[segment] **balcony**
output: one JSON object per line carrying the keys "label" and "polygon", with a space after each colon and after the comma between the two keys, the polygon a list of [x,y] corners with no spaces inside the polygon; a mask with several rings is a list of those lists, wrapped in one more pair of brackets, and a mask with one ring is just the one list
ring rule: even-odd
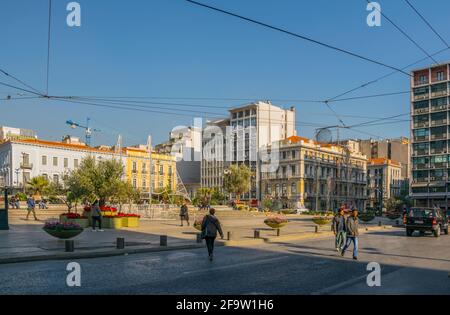
{"label": "balcony", "polygon": [[431,134],[431,140],[447,139],[447,135],[446,133],[444,134]]}
{"label": "balcony", "polygon": [[429,164],[427,163],[419,163],[421,164],[417,164],[413,165],[413,170],[427,169],[429,168]]}
{"label": "balcony", "polygon": [[440,154],[447,153],[447,148],[431,148],[431,149],[430,153],[433,154]]}
{"label": "balcony", "polygon": [[432,120],[431,122],[431,126],[446,125],[447,123],[447,119],[439,119],[437,120]]}
{"label": "balcony", "polygon": [[420,114],[429,113],[429,107],[424,107],[426,108],[422,108],[414,109],[414,112],[412,113],[416,114]]}
{"label": "balcony", "polygon": [[33,168],[33,164],[28,162],[21,162],[20,164],[20,168],[23,169],[31,169]]}
{"label": "balcony", "polygon": [[428,152],[428,150],[415,150],[414,152],[413,150],[413,155],[416,156],[426,155],[430,154]]}
{"label": "balcony", "polygon": [[431,97],[439,97],[446,96],[447,94],[447,90],[441,90],[439,91],[431,92]]}
{"label": "balcony", "polygon": [[447,167],[447,163],[445,162],[441,162],[439,163],[430,163],[430,168],[445,168]]}
{"label": "balcony", "polygon": [[428,141],[429,139],[429,137],[427,136],[415,136],[414,138],[414,142],[423,141]]}
{"label": "balcony", "polygon": [[429,126],[429,122],[427,121],[422,121],[424,122],[420,122],[414,123],[413,127],[416,128],[430,127]]}
{"label": "balcony", "polygon": [[135,174],[137,173],[137,169],[132,169],[131,172]]}
{"label": "balcony", "polygon": [[430,181],[447,181],[447,177],[445,176],[431,176],[430,179]]}
{"label": "balcony", "polygon": [[426,80],[416,80],[415,79],[414,84],[415,88],[417,86],[425,85],[429,84],[429,80],[428,79]]}
{"label": "balcony", "polygon": [[417,178],[413,179],[413,183],[424,183],[428,182],[429,178],[427,177],[419,177],[421,178]]}
{"label": "balcony", "polygon": [[429,98],[429,94],[427,92],[426,94],[422,94],[414,95],[414,101],[424,100]]}
{"label": "balcony", "polygon": [[447,105],[438,105],[436,106],[431,106],[431,112],[435,112],[448,110],[447,109]]}

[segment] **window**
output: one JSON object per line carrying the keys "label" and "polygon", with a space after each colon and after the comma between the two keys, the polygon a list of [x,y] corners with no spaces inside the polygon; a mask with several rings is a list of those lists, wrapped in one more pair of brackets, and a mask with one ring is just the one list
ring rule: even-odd
{"label": "window", "polygon": [[135,189],[137,186],[137,179],[135,178],[134,177],[132,181],[132,185]]}
{"label": "window", "polygon": [[146,181],[144,178],[142,181],[142,188],[146,188]]}
{"label": "window", "polygon": [[296,194],[297,192],[297,187],[296,183],[292,183],[291,186],[291,194]]}
{"label": "window", "polygon": [[47,182],[48,180],[48,175],[46,174],[42,174],[42,176]]}
{"label": "window", "polygon": [[132,163],[132,172],[134,172],[134,174],[137,170],[137,163],[138,162],[134,161]]}
{"label": "window", "polygon": [[59,184],[59,175],[55,174],[53,176],[53,181],[55,184]]}
{"label": "window", "polygon": [[419,78],[419,84],[424,84],[428,83],[428,79],[426,75],[420,75]]}
{"label": "window", "polygon": [[69,163],[68,162],[68,158],[64,158],[64,167],[67,168]]}
{"label": "window", "polygon": [[57,157],[53,157],[53,166],[58,166],[58,158]]}
{"label": "window", "polygon": [[79,165],[79,160],[78,159],[74,159],[74,168],[77,168]]}
{"label": "window", "polygon": [[47,165],[47,156],[42,156],[42,163],[40,163],[44,166]]}
{"label": "window", "polygon": [[159,170],[159,174],[162,175],[163,175],[164,170],[163,165],[160,165]]}
{"label": "window", "polygon": [[437,81],[443,81],[444,79],[444,72],[442,71],[438,71],[436,77],[437,77]]}
{"label": "window", "polygon": [[142,173],[145,173],[146,171],[146,163],[144,163],[146,162],[142,163]]}

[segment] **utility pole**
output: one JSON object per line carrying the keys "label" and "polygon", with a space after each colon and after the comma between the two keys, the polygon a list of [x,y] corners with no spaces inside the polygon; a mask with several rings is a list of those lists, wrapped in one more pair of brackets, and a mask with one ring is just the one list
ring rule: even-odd
{"label": "utility pole", "polygon": [[149,154],[149,159],[150,163],[149,168],[149,206],[150,210],[152,207],[152,188],[153,183],[152,172],[153,167],[152,154],[152,138],[150,134],[148,137],[147,144],[147,146]]}

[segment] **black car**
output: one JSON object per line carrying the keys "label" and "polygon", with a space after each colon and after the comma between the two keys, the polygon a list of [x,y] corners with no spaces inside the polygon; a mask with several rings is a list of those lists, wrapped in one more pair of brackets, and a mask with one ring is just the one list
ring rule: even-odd
{"label": "black car", "polygon": [[448,229],[449,221],[446,212],[438,208],[422,208],[416,207],[410,209],[405,218],[406,232],[407,236],[411,236],[415,231],[419,231],[422,236],[427,230],[433,233],[435,237],[439,237],[442,231],[446,234],[448,234]]}

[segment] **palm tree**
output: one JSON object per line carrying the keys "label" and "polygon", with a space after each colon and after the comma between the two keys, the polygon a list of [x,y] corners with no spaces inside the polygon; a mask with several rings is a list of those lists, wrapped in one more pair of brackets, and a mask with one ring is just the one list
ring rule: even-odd
{"label": "palm tree", "polygon": [[36,176],[38,177],[34,177],[29,181],[27,183],[27,189],[32,192],[33,195],[41,195],[45,188],[48,187],[49,183],[49,181],[43,176]]}

